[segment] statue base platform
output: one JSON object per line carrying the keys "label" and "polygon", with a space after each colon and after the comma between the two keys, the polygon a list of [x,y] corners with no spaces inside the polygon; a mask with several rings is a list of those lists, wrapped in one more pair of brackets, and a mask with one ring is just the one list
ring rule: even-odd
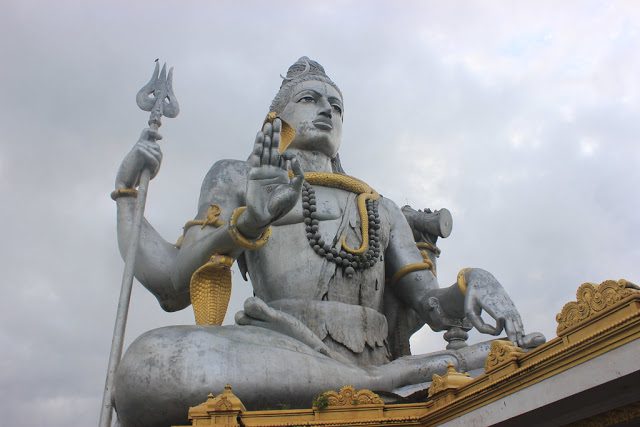
{"label": "statue base platform", "polygon": [[604,281],[601,285],[583,284],[578,290],[577,300],[566,305],[558,316],[558,336],[532,351],[526,352],[507,341],[494,341],[482,374],[474,378],[450,368],[444,376],[434,375],[428,398],[416,403],[388,404],[376,393],[347,386],[338,391],[328,391],[318,396],[308,409],[292,409],[280,408],[272,410],[248,411],[228,386],[217,396],[210,394],[206,402],[189,409],[190,427],[213,426],[419,426],[514,426],[527,425],[546,426],[569,425],[592,426],[640,425],[640,292],[627,281]]}

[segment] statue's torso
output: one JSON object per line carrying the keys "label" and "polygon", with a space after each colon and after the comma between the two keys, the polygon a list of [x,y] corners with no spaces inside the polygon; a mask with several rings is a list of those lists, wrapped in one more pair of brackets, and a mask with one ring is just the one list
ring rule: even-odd
{"label": "statue's torso", "polygon": [[[285,299],[298,299],[323,301],[332,301],[371,308],[381,312],[384,287],[384,249],[388,243],[389,226],[383,219],[380,234],[382,254],[374,266],[362,271],[357,271],[351,279],[343,274],[343,270],[316,253],[311,247],[307,239],[303,218],[301,201],[287,215],[274,224],[270,240],[261,250],[245,253],[255,294],[267,302]],[[359,217],[356,206],[355,194],[332,188],[315,186],[319,224],[319,232],[326,243],[335,247],[341,236],[346,234],[348,246],[359,247],[362,242]],[[379,210],[385,209],[381,204]]]}

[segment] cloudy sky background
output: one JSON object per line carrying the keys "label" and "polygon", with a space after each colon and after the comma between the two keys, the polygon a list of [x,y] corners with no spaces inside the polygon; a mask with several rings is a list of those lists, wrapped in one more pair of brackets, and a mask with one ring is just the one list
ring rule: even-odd
{"label": "cloudy sky background", "polygon": [[[459,268],[478,265],[494,273],[512,296],[528,328],[555,336],[555,315],[583,282],[622,278],[640,282],[639,232],[640,134],[640,8],[636,2],[409,2],[242,2],[90,2],[4,1],[0,18],[0,184],[4,200],[0,218],[4,228],[0,259],[3,276],[0,298],[0,410],[3,425],[46,424],[53,427],[97,420],[123,267],[115,240],[115,204],[108,198],[119,162],[136,140],[149,115],[135,105],[135,93],[147,81],[157,56],[175,67],[175,91],[183,110],[178,118],[163,122],[164,165],[151,186],[146,217],[169,241],[176,241],[183,223],[194,215],[201,180],[215,159],[247,157],[254,136],[288,66],[303,54],[320,61],[345,94],[345,123],[341,160],[347,172],[364,180],[400,205],[450,209],[454,218],[453,235],[440,243],[439,279],[444,286],[452,283]],[[144,331],[164,325],[193,323],[191,308],[171,314],[162,311],[152,296],[135,284],[126,339],[128,343]],[[440,335],[423,329],[412,340],[414,352],[437,350],[445,344]],[[251,291],[236,271],[228,322]]]}

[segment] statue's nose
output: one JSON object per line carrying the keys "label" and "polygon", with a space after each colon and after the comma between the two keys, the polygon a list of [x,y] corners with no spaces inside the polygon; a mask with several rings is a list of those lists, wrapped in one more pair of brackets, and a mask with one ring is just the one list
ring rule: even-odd
{"label": "statue's nose", "polygon": [[319,103],[320,109],[319,114],[327,117],[330,118],[332,117],[332,108],[330,104],[327,99],[322,99]]}

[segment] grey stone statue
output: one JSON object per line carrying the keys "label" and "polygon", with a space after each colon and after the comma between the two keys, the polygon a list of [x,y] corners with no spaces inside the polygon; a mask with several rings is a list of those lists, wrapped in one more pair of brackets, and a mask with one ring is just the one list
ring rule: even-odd
{"label": "grey stone statue", "polygon": [[[275,113],[258,131],[248,161],[222,160],[215,163],[203,181],[196,220],[204,219],[211,204],[220,209],[219,226],[188,227],[180,247],[167,242],[146,221],[143,226],[135,273],[138,280],[157,298],[163,310],[178,311],[190,305],[189,287],[192,274],[215,253],[234,258],[251,280],[254,294],[235,317],[235,326],[172,326],[151,330],[133,341],[120,364],[115,378],[114,405],[123,426],[155,426],[185,423],[188,408],[230,383],[248,409],[309,406],[315,394],[345,385],[391,392],[399,387],[430,381],[433,373],[442,373],[450,362],[463,372],[482,367],[489,345],[484,343],[422,355],[408,355],[408,336],[425,323],[435,330],[449,329],[453,318],[491,336],[505,331],[509,339],[523,347],[534,347],[545,340],[540,334],[526,334],[516,307],[498,281],[487,271],[473,268],[464,270],[455,285],[441,288],[431,269],[419,267],[425,264],[407,220],[396,204],[343,172],[339,159],[344,107],[342,93],[317,62],[304,57],[291,66],[269,110]],[[149,167],[155,176],[161,164],[158,132],[147,128],[123,161],[116,178],[116,189],[133,189],[142,170]],[[127,246],[135,202],[134,197],[117,197],[119,243],[122,253]],[[433,219],[415,214],[411,221],[415,232],[433,233]],[[286,125],[296,131],[285,151],[281,146]],[[495,320],[495,325],[486,324],[480,315],[483,311]]]}

